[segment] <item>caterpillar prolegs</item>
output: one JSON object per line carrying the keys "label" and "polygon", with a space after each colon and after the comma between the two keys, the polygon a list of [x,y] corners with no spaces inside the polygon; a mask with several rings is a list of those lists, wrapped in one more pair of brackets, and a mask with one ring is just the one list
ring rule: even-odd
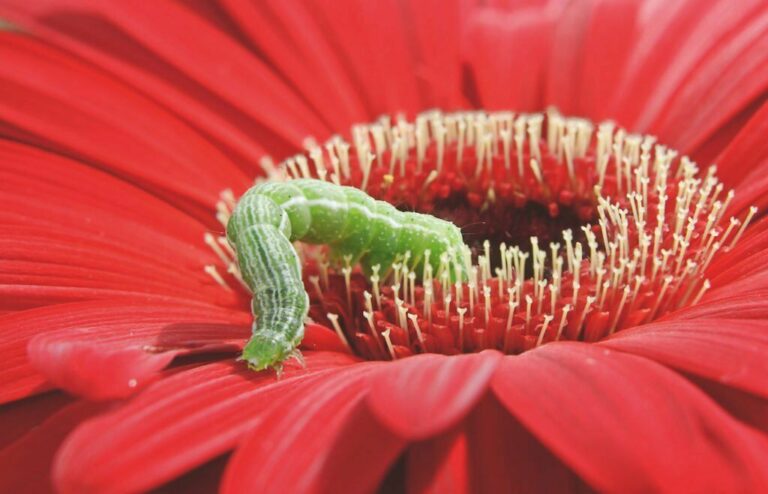
{"label": "caterpillar prolegs", "polygon": [[465,251],[460,229],[451,223],[425,214],[399,211],[390,204],[374,199],[361,190],[314,179],[299,179],[285,182],[265,182],[252,187],[240,199],[227,225],[227,239],[235,247],[243,279],[253,292],[252,311],[255,317],[252,336],[244,348],[242,357],[254,371],[273,367],[279,369],[283,361],[298,352],[297,347],[304,336],[304,323],[309,307],[309,299],[303,284],[300,260],[292,245],[293,241],[329,245],[333,257],[350,259],[368,271],[375,266],[389,266],[401,255],[410,252],[412,265],[417,269],[427,261],[437,271],[442,254],[451,255],[460,260]]}

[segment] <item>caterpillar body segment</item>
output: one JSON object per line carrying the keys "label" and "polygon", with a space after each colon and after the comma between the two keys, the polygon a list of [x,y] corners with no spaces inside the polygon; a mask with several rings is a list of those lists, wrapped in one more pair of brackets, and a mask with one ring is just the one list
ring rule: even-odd
{"label": "caterpillar body segment", "polygon": [[375,265],[387,268],[398,258],[409,252],[411,264],[420,275],[419,265],[423,265],[426,251],[430,251],[429,262],[435,272],[439,269],[441,254],[457,255],[463,252],[464,246],[460,230],[449,222],[424,214],[399,211],[388,203],[375,200],[360,190],[313,179],[298,179],[286,182],[266,182],[253,187],[241,197],[227,225],[227,237],[236,250],[243,279],[253,292],[252,310],[256,317],[253,326],[253,334],[243,351],[243,357],[253,369],[279,368],[286,358],[298,354],[296,349],[303,336],[309,301],[302,279],[299,257],[290,242],[296,241],[329,245],[332,257],[350,259],[370,272]]}
{"label": "caterpillar body segment", "polygon": [[374,243],[374,238],[377,227],[377,222],[371,220],[371,212],[376,210],[378,202],[360,190],[350,187],[344,187],[344,192],[347,203],[346,222],[340,241],[335,242],[332,246],[331,253],[335,259],[340,260],[347,257],[353,265],[358,263]]}
{"label": "caterpillar body segment", "polygon": [[[273,225],[263,224],[246,228],[240,238],[242,242],[238,246],[238,262],[243,268],[248,262],[252,265],[247,274],[243,270],[243,278],[253,292],[252,313],[258,314],[258,318],[254,324],[252,336],[243,351],[243,358],[248,361],[249,366],[259,370],[283,361],[293,353],[303,337],[303,324],[309,308],[309,300],[303,284],[299,260],[288,238]],[[241,254],[244,250],[250,253]]]}

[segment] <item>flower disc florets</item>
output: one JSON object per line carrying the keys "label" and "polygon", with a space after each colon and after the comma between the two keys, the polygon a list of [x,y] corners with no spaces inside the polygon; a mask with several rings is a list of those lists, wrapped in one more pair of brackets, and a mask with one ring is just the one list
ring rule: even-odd
{"label": "flower disc florets", "polygon": [[[308,154],[291,157],[276,167],[269,162],[263,164],[270,180],[312,177],[359,188],[404,210],[428,213],[452,221],[461,228],[474,260],[466,281],[450,274],[462,269],[446,258],[438,271],[415,272],[407,251],[392,266],[380,266],[367,275],[347,263],[328,261],[321,250],[305,248],[305,284],[310,295],[312,320],[331,326],[356,353],[368,359],[391,359],[424,352],[453,354],[493,348],[513,355],[554,340],[597,341],[623,329],[647,323],[666,313],[698,302],[711,286],[704,273],[718,251],[735,245],[755,211],[742,220],[723,217],[733,196],[716,178],[714,166],[702,172],[696,164],[648,136],[629,134],[608,121],[595,128],[587,119],[565,118],[552,109],[546,114],[465,112],[448,114],[433,111],[421,114],[413,121],[386,118],[352,128],[352,144],[336,136],[321,146],[308,140]],[[218,215],[225,223],[233,197],[224,194]],[[208,239],[226,261],[226,246]],[[238,276],[233,264],[228,263],[231,275]]]}

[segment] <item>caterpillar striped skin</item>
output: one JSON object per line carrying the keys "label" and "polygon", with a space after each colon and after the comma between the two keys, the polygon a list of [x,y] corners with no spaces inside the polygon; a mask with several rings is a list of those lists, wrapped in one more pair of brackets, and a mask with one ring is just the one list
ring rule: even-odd
{"label": "caterpillar striped skin", "polygon": [[240,199],[227,225],[227,238],[235,248],[243,279],[253,293],[252,310],[255,317],[252,336],[244,348],[242,357],[254,371],[272,368],[280,370],[282,361],[292,356],[300,357],[297,348],[303,337],[305,320],[309,307],[309,299],[303,284],[301,264],[292,241],[329,245],[333,257],[351,259],[369,273],[374,266],[390,266],[400,255],[410,252],[413,265],[416,269],[427,261],[437,271],[441,255],[446,254],[460,258],[464,245],[460,229],[451,223],[425,214],[402,212],[386,202],[375,200],[359,189],[314,179],[298,179],[285,182],[265,182],[252,187]]}

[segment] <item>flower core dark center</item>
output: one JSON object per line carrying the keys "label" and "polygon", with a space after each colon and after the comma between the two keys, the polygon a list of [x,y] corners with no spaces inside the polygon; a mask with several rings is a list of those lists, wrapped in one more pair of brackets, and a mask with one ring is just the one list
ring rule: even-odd
{"label": "flower core dark center", "polygon": [[[547,205],[531,201],[526,201],[524,197],[513,197],[511,201],[499,200],[482,208],[477,199],[473,199],[462,193],[455,193],[443,200],[436,200],[430,213],[437,217],[450,221],[461,228],[464,241],[469,246],[474,259],[483,254],[483,245],[486,240],[490,242],[491,268],[496,269],[502,266],[500,251],[501,245],[526,249],[530,246],[530,237],[537,237],[544,246],[562,240],[562,231],[569,230],[573,231],[576,240],[583,240],[584,236],[581,227],[589,224],[595,217],[582,218],[594,210],[589,208],[577,212],[571,205],[554,202]],[[532,275],[529,269],[525,276]]]}

